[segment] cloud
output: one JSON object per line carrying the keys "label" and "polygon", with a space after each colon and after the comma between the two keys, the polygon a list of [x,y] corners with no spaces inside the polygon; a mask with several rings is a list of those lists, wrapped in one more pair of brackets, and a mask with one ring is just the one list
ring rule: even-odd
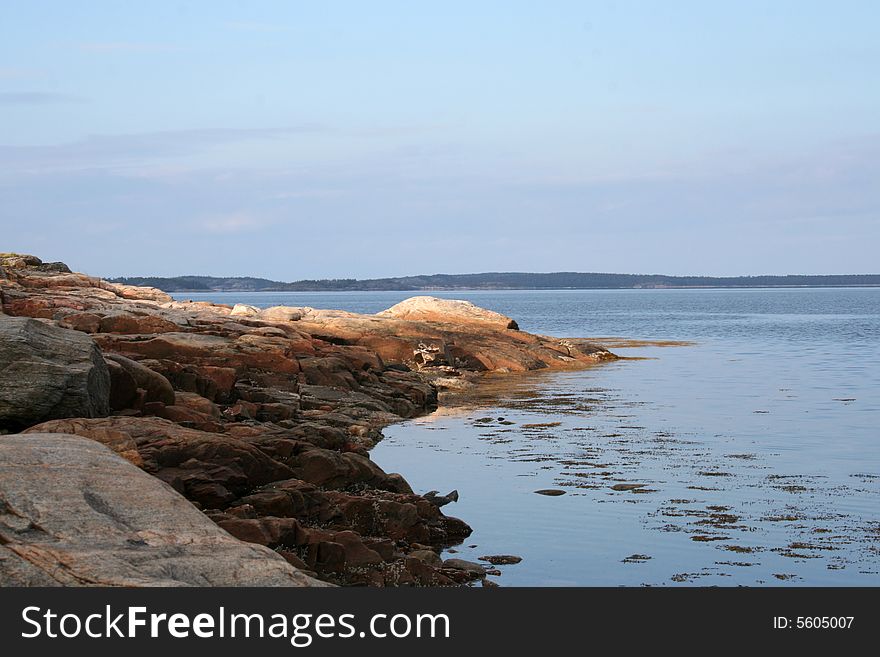
{"label": "cloud", "polygon": [[76,44],[76,48],[84,52],[97,53],[118,53],[122,52],[141,53],[158,53],[177,52],[183,50],[181,46],[173,44],[165,43],[129,42],[93,42]]}
{"label": "cloud", "polygon": [[311,198],[327,198],[340,196],[346,193],[346,190],[336,189],[319,189],[305,189],[293,191],[283,191],[272,194],[269,198],[276,200],[298,199]]}
{"label": "cloud", "polygon": [[251,21],[231,21],[224,24],[227,28],[240,31],[257,32],[283,32],[291,30],[289,26],[265,22]]}
{"label": "cloud", "polygon": [[210,217],[197,222],[197,227],[210,233],[221,234],[230,234],[248,231],[265,226],[268,223],[256,217],[245,213],[236,213],[232,214]]}
{"label": "cloud", "polygon": [[[850,143],[829,144],[826,148],[762,157],[759,151],[706,159],[703,164],[670,164],[668,176],[549,181],[542,177],[528,183],[526,173],[511,182],[494,167],[463,171],[437,167],[430,178],[413,180],[399,161],[375,157],[312,163],[297,169],[260,160],[260,169],[240,159],[233,168],[187,170],[181,175],[134,177],[100,169],[16,177],[7,185],[0,177],[0,206],[12,220],[3,225],[3,241],[50,259],[77,258],[96,274],[235,273],[285,280],[342,275],[372,276],[430,271],[550,270],[659,271],[684,274],[811,273],[876,270],[876,245],[880,236],[880,139],[866,135]],[[432,249],[413,249],[414,222],[438,235]],[[327,238],[332,235],[334,257],[327,258]],[[242,135],[236,131],[210,136],[228,138]],[[198,132],[186,138],[205,140],[209,135]]]}
{"label": "cloud", "polygon": [[323,132],[326,128],[317,124],[303,124],[296,126],[265,128],[201,128],[114,135],[94,135],[74,142],[42,146],[22,146],[0,145],[0,173],[17,172],[39,173],[136,167],[163,158],[184,156],[201,153],[215,146],[246,141],[279,139],[293,135]]}
{"label": "cloud", "polygon": [[16,67],[6,67],[0,66],[0,79],[19,79],[39,77],[45,73],[39,69],[35,69]]}
{"label": "cloud", "polygon": [[30,91],[31,92],[0,92],[0,104],[11,105],[41,105],[76,102],[81,102],[83,98],[73,95],[59,93]]}

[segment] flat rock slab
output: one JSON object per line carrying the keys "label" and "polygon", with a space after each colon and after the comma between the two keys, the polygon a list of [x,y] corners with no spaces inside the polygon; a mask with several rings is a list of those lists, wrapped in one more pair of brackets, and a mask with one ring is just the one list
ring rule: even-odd
{"label": "flat rock slab", "polygon": [[303,574],[270,549],[240,541],[225,532],[170,487],[91,439],[65,434],[35,433],[23,435],[0,436],[0,586],[322,586],[326,585]]}

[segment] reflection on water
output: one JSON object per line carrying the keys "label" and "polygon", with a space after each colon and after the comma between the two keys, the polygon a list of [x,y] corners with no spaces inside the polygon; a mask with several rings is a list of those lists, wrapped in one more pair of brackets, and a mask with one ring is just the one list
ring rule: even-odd
{"label": "reflection on water", "polygon": [[[684,313],[669,295],[656,320],[644,319],[640,330],[629,319],[632,337],[677,337],[695,344],[662,349],[619,342],[618,353],[646,358],[609,364],[587,370],[495,381],[483,389],[485,396],[430,417],[387,428],[387,439],[374,450],[374,458],[386,468],[403,472],[416,488],[459,488],[461,501],[444,509],[473,525],[475,534],[457,549],[457,556],[474,559],[485,554],[510,553],[525,557],[520,564],[500,567],[499,584],[517,585],[880,585],[880,354],[880,291],[796,290],[789,293],[805,300],[803,317],[763,313],[731,315],[722,304],[714,321],[711,307],[723,293],[707,292],[699,305],[683,294],[688,305],[701,306],[694,314]],[[609,313],[595,310],[596,323],[582,316],[582,336],[591,324],[607,335]],[[771,309],[763,295],[789,297],[777,291],[749,291],[761,308]],[[533,491],[550,487],[564,491],[563,497],[546,497]],[[809,315],[807,309],[840,309],[840,314]],[[633,314],[651,317],[643,304],[633,304]]]}
{"label": "reflection on water", "polygon": [[[491,379],[475,398],[427,417],[389,427],[372,456],[385,470],[402,472],[417,491],[459,489],[461,499],[443,509],[466,520],[476,530],[456,555],[471,560],[490,553],[522,555],[522,563],[501,566],[500,585],[880,585],[880,289],[797,289],[793,290],[679,290],[447,292],[438,296],[464,298],[515,318],[524,330],[558,336],[609,336],[686,341],[692,344],[664,348],[620,341],[613,347],[620,355],[639,357],[581,371]],[[231,303],[307,305],[374,313],[412,295],[406,292],[207,296]],[[541,488],[565,491],[560,497],[535,494]]]}
{"label": "reflection on water", "polygon": [[[454,548],[459,556],[474,559],[484,554],[511,553],[525,557],[521,564],[501,567],[500,583],[516,585],[769,584],[790,581],[812,584],[878,584],[878,561],[880,476],[856,470],[844,478],[790,465],[776,448],[767,449],[752,437],[743,440],[728,434],[675,431],[663,420],[663,408],[629,396],[629,391],[594,386],[608,375],[596,367],[585,372],[557,374],[492,384],[491,393],[500,396],[488,407],[480,400],[385,430],[388,437],[373,453],[382,466],[406,473],[413,486],[457,488],[463,496],[458,504],[444,509],[467,520],[477,530],[465,545]],[[537,495],[533,491],[550,487],[564,491],[562,498]],[[614,364],[606,368],[640,368],[646,361]],[[754,417],[771,414],[752,411]]]}

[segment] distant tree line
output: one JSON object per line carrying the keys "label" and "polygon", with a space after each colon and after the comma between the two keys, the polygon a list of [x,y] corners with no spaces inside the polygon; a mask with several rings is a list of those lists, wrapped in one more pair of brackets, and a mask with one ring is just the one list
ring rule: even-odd
{"label": "distant tree line", "polygon": [[182,276],[176,277],[118,277],[110,280],[120,283],[155,287],[168,292],[254,291],[377,291],[390,290],[413,291],[469,289],[621,289],[644,288],[722,287],[815,287],[880,286],[880,274],[756,276],[727,277],[679,276],[567,272],[541,273],[502,272],[471,274],[442,274],[373,279],[329,279],[282,282],[261,278],[241,277]]}

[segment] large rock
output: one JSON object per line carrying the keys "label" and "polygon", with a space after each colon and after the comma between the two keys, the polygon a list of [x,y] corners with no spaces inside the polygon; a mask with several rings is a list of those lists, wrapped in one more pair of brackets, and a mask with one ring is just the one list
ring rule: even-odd
{"label": "large rock", "polygon": [[105,357],[105,362],[107,366],[110,377],[110,407],[112,411],[116,411],[134,407],[139,397],[137,382],[130,372],[128,371],[118,363]]}
{"label": "large rock", "polygon": [[323,584],[303,574],[267,547],[241,542],[225,532],[169,487],[96,442],[76,436],[46,433],[0,437],[0,586],[84,586],[319,586]]}
{"label": "large rock", "polygon": [[300,307],[274,306],[265,309],[260,312],[260,315],[263,319],[271,321],[298,321],[304,316],[309,309]]}
{"label": "large rock", "polygon": [[458,300],[442,299],[430,296],[416,296],[405,300],[377,314],[381,317],[390,317],[412,321],[421,321],[457,324],[476,324],[489,326],[498,329],[509,329],[518,330],[518,325],[513,319],[496,312],[481,308],[468,301]]}
{"label": "large rock", "polygon": [[175,392],[169,380],[164,376],[133,360],[117,354],[107,354],[105,358],[119,365],[133,378],[137,387],[146,391],[145,402],[160,402],[166,405],[173,405],[175,401]]}
{"label": "large rock", "polygon": [[153,301],[163,303],[167,303],[173,301],[172,297],[166,293],[156,288],[149,287],[119,284],[102,281],[102,287],[113,292],[122,298],[127,299],[146,301]]}
{"label": "large rock", "polygon": [[71,417],[101,417],[109,414],[110,377],[107,367],[95,342],[85,334],[74,330],[64,329],[30,318],[10,317],[0,315],[0,428],[15,430],[51,419]]}

